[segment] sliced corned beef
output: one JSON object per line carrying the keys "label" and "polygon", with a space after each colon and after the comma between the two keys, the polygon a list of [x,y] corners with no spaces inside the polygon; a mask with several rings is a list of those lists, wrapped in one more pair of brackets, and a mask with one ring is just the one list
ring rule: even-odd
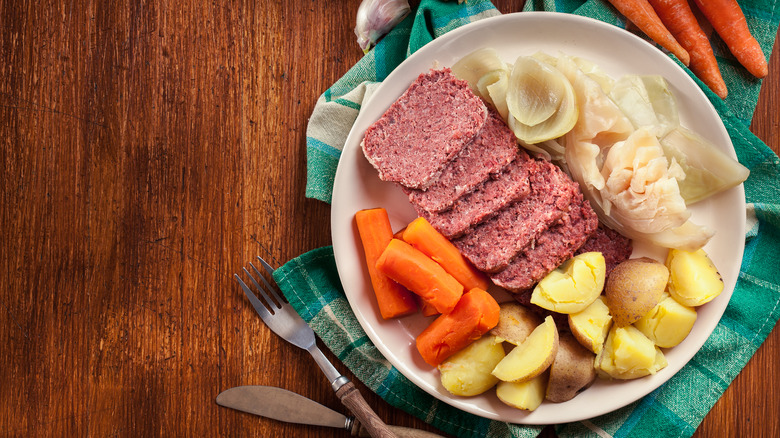
{"label": "sliced corned beef", "polygon": [[500,173],[486,180],[474,190],[461,198],[450,209],[437,213],[431,213],[415,206],[417,213],[428,220],[439,232],[450,239],[456,238],[468,232],[475,226],[496,214],[507,205],[525,198],[530,192],[529,175],[538,171],[539,165],[523,151],[519,151],[515,160]]}
{"label": "sliced corned beef", "polygon": [[473,140],[485,124],[488,112],[484,102],[472,92],[467,83],[456,78],[449,68],[422,73],[380,118],[366,130],[362,145],[363,152],[370,163],[377,169],[380,179],[399,183],[409,188],[426,189],[437,179],[444,166],[462,151],[467,144]]}
{"label": "sliced corned beef", "polygon": [[598,219],[587,200],[584,200],[581,193],[577,192],[570,209],[559,221],[537,237],[533,245],[525,250],[522,254],[514,258],[511,263],[502,270],[489,276],[496,285],[514,292],[525,291],[543,278],[550,272],[572,257],[575,253],[588,239],[598,227]]}
{"label": "sliced corned beef", "polygon": [[506,167],[518,154],[518,145],[514,134],[495,110],[490,109],[487,121],[482,129],[475,139],[466,146],[464,150],[445,166],[437,180],[425,190],[411,189],[404,189],[415,208],[432,213],[440,212],[452,206],[457,199],[473,190],[491,176],[496,174]]}
{"label": "sliced corned beef", "polygon": [[536,237],[565,214],[575,193],[579,193],[579,187],[559,168],[546,160],[538,160],[540,170],[530,176],[531,193],[521,200],[505,207],[494,216],[478,225],[471,232],[451,242],[479,269],[488,272],[496,272],[507,266],[514,257],[532,243]]}

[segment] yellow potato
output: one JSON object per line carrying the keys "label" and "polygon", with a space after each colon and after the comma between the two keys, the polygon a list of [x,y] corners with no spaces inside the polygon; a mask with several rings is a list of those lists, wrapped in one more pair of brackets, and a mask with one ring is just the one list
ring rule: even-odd
{"label": "yellow potato", "polygon": [[599,353],[602,349],[609,330],[612,325],[612,319],[607,306],[604,302],[603,296],[599,296],[594,302],[582,311],[568,316],[569,326],[575,338],[585,347],[594,353]]}
{"label": "yellow potato", "polygon": [[651,259],[643,257],[624,261],[614,268],[606,282],[605,293],[605,302],[609,308],[615,324],[620,327],[628,326],[642,317],[658,303],[666,287],[669,277],[669,271],[664,264]]}
{"label": "yellow potato", "polygon": [[500,305],[499,323],[489,333],[503,340],[515,345],[522,343],[533,330],[542,323],[542,318],[538,315],[519,303],[515,302],[507,302]]}
{"label": "yellow potato", "polygon": [[720,274],[704,250],[700,249],[694,252],[672,249],[667,256],[666,265],[670,271],[668,290],[672,297],[680,303],[687,306],[693,307],[702,305],[712,300],[723,291],[724,285]]}
{"label": "yellow potato", "polygon": [[658,346],[664,348],[670,348],[676,346],[685,339],[692,329],[697,318],[697,314],[696,310],[690,307],[680,304],[672,297],[668,293],[664,293],[663,298],[651,311],[634,323],[634,326],[644,334]]}
{"label": "yellow potato", "polygon": [[543,373],[531,379],[523,382],[508,382],[500,381],[496,388],[496,396],[504,403],[515,408],[529,411],[533,411],[540,406],[545,397],[545,391],[548,379],[548,373]]}
{"label": "yellow potato", "polygon": [[633,379],[653,374],[667,365],[667,361],[661,350],[656,345],[634,326],[619,327],[613,326],[608,336],[603,350],[595,358],[595,368],[600,378]]}
{"label": "yellow potato", "polygon": [[570,400],[594,381],[596,377],[594,365],[595,355],[584,347],[569,332],[560,332],[559,337],[559,347],[555,358],[549,370],[549,378],[546,391],[546,399],[552,402],[564,402]]}
{"label": "yellow potato", "polygon": [[493,375],[503,381],[520,382],[529,380],[544,372],[552,364],[558,349],[558,332],[553,318],[549,315],[521,344],[513,348],[496,366],[492,371]]}
{"label": "yellow potato", "polygon": [[556,269],[551,272],[537,284],[532,293],[530,302],[548,310],[560,313],[569,314],[580,312],[590,305],[601,293],[604,286],[606,268],[604,256],[599,252],[587,252],[575,256]]}
{"label": "yellow potato", "polygon": [[474,396],[482,393],[495,386],[499,379],[490,373],[494,368],[505,356],[502,342],[493,336],[488,335],[480,338],[448,358],[439,366],[440,378],[443,386],[451,393],[458,396]]}

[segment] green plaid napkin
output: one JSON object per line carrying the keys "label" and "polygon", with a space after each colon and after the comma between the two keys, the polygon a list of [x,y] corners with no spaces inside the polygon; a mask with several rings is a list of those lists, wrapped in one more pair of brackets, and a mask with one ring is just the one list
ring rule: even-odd
{"label": "green plaid napkin", "polygon": [[[716,35],[713,42],[730,96],[723,102],[700,83],[721,116],[734,144],[739,160],[752,171],[744,185],[748,204],[748,225],[744,258],[735,291],[723,317],[714,332],[697,355],[667,383],[637,402],[615,412],[585,421],[556,426],[556,432],[562,437],[647,436],[690,436],[717,400],[772,330],[780,316],[780,255],[780,162],[775,154],[748,130],[761,84],[740,69]],[[404,410],[448,433],[464,437],[534,437],[542,428],[503,423],[467,414],[435,399],[415,386],[388,363],[363,332],[346,299],[338,277],[331,246],[312,251],[290,261],[275,272],[274,277],[291,303],[335,355],[365,384],[392,405]],[[363,102],[392,69],[424,44],[454,28],[499,13],[488,0],[469,0],[463,3],[423,0],[419,7],[318,99],[307,129],[308,176],[306,196],[330,203],[333,179],[343,144]],[[624,27],[626,23],[607,2],[599,0],[528,0],[524,10],[549,10],[589,16]],[[778,25],[775,1],[740,1],[753,32],[767,54],[771,53]]]}

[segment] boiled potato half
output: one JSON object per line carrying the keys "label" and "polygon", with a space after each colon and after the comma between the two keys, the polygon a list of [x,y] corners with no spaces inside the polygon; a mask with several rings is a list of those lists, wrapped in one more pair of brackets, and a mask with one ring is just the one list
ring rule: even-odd
{"label": "boiled potato half", "polygon": [[545,398],[545,392],[547,385],[549,373],[545,372],[529,380],[522,382],[507,382],[503,381],[499,382],[496,388],[496,396],[504,403],[515,408],[530,411],[532,411],[539,407]]}
{"label": "boiled potato half", "polygon": [[609,312],[609,309],[605,303],[603,296],[599,296],[594,302],[582,311],[568,316],[568,321],[570,329],[575,338],[585,347],[593,353],[599,353],[602,349],[612,323],[612,317]]}
{"label": "boiled potato half", "polygon": [[512,349],[496,366],[492,371],[493,375],[503,381],[514,382],[520,382],[529,380],[544,372],[552,363],[557,353],[559,340],[557,328],[552,317],[548,315],[542,324],[537,327],[522,343]]}
{"label": "boiled potato half", "polygon": [[508,302],[500,304],[499,322],[489,333],[514,345],[518,345],[524,341],[533,330],[543,322],[540,316],[521,304],[516,302]]}
{"label": "boiled potato half", "polygon": [[662,348],[670,348],[676,346],[684,340],[692,329],[697,318],[697,313],[695,309],[679,303],[666,292],[660,302],[650,311],[633,325],[657,345]]}
{"label": "boiled potato half", "polygon": [[601,294],[604,287],[606,268],[605,260],[601,252],[586,252],[578,255],[570,259],[558,268],[552,271],[536,285],[531,296],[530,302],[548,310],[565,314],[577,313],[585,309]]}
{"label": "boiled potato half", "polygon": [[614,268],[606,282],[605,293],[605,302],[609,308],[615,324],[620,327],[628,326],[638,320],[654,307],[659,301],[665,289],[669,279],[669,271],[665,265],[652,259],[644,257],[624,261]]}
{"label": "boiled potato half", "polygon": [[440,377],[442,384],[451,394],[458,396],[473,396],[483,393],[497,384],[499,379],[490,373],[505,356],[502,341],[491,335],[485,335],[468,346],[446,359],[443,363],[439,365]]}
{"label": "boiled potato half", "polygon": [[549,378],[546,391],[546,399],[552,402],[564,402],[573,398],[581,391],[589,386],[596,379],[596,372],[594,366],[595,355],[580,344],[571,333],[561,331],[559,335],[559,347],[555,358],[549,370]]}
{"label": "boiled potato half", "polygon": [[718,296],[724,290],[724,284],[722,278],[717,269],[703,249],[698,250],[693,252],[675,249],[671,249],[667,257],[666,264],[670,272],[669,285],[668,289],[672,297],[681,304],[692,307],[703,305]]}
{"label": "boiled potato half", "polygon": [[598,375],[603,378],[632,379],[646,376],[652,374],[665,367],[668,363],[661,350],[639,330],[633,326],[620,327],[612,326],[603,350],[596,356],[595,365]]}

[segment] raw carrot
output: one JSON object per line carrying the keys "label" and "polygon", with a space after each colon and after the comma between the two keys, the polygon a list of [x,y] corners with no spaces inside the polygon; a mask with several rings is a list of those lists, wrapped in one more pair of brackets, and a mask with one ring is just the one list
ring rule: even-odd
{"label": "raw carrot", "polygon": [[703,31],[689,5],[687,0],[649,0],[656,13],[683,48],[687,50],[690,56],[690,62],[689,66],[692,72],[698,77],[714,92],[724,100],[727,95],[727,88],[722,76],[707,35]]}
{"label": "raw carrot", "polygon": [[449,313],[455,306],[463,293],[463,286],[437,263],[426,255],[402,240],[392,239],[380,256],[376,263],[377,270],[409,289],[433,306],[441,313]]}
{"label": "raw carrot", "polygon": [[402,316],[416,311],[417,304],[413,294],[404,287],[380,272],[376,268],[376,262],[392,238],[392,230],[386,210],[382,208],[376,208],[358,211],[355,215],[355,219],[362,243],[370,277],[381,315],[385,319]]}
{"label": "raw carrot", "polygon": [[676,40],[662,22],[647,0],[608,0],[616,9],[654,41],[675,55],[684,65],[688,66],[690,61],[690,57],[688,53]]}
{"label": "raw carrot", "polygon": [[406,226],[402,239],[427,255],[442,266],[445,270],[463,285],[465,290],[476,288],[487,290],[489,283],[487,276],[476,268],[462,256],[458,249],[443,235],[436,230],[425,218],[419,217]]}
{"label": "raw carrot", "polygon": [[418,350],[425,362],[432,366],[437,366],[445,359],[468,345],[497,325],[499,318],[499,305],[491,295],[482,289],[475,288],[465,293],[451,312],[440,316],[431,323],[416,339],[416,345]]}
{"label": "raw carrot", "polygon": [[731,52],[744,67],[753,75],[758,78],[764,78],[768,73],[768,68],[765,56],[759,44],[751,34],[745,17],[736,0],[695,0],[696,4],[718,34],[726,44]]}

